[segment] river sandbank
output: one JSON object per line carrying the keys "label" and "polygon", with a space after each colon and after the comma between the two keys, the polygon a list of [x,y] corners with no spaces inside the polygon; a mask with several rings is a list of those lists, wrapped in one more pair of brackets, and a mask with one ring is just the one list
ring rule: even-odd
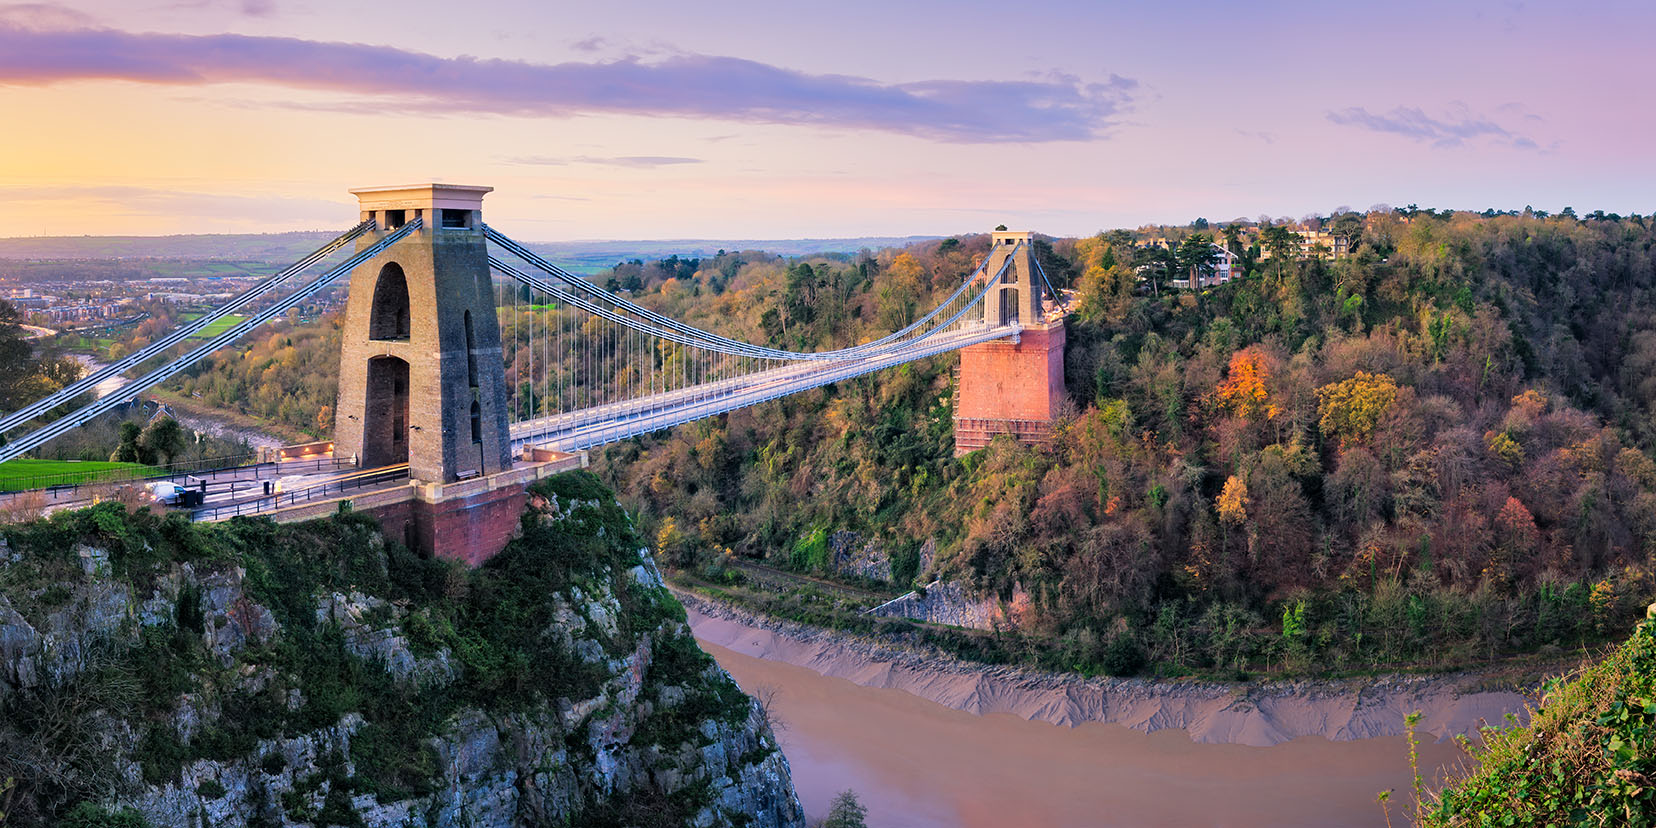
{"label": "river sandbank", "polygon": [[1401,736],[1408,713],[1421,711],[1418,730],[1426,741],[1443,742],[1458,734],[1474,734],[1483,724],[1501,724],[1508,713],[1524,716],[1528,699],[1516,692],[1476,690],[1477,675],[1390,675],[1347,680],[1266,681],[1242,683],[1093,678],[966,662],[935,653],[921,653],[855,635],[768,618],[676,589],[699,640],[741,655],[798,666],[867,687],[896,689],[949,708],[978,715],[999,714],[1070,727],[1087,723],[1116,724],[1148,734],[1167,729],[1183,730],[1194,743],[1265,747],[1313,736],[1335,742]]}

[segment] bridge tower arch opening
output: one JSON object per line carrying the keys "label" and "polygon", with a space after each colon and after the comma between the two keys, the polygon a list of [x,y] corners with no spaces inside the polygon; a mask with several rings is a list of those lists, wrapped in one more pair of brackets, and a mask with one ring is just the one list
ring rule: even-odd
{"label": "bridge tower arch opening", "polygon": [[402,267],[392,260],[381,267],[375,283],[368,327],[368,338],[376,340],[406,340],[410,338],[412,320],[407,279]]}
{"label": "bridge tower arch opening", "polygon": [[409,363],[402,358],[382,355],[370,358],[367,364],[365,397],[363,411],[364,437],[359,456],[361,465],[370,468],[409,462]]}
{"label": "bridge tower arch opening", "polygon": [[995,231],[986,267],[987,278],[1001,272],[1001,285],[982,312],[985,324],[1018,325],[1018,336],[977,344],[961,349],[954,416],[956,455],[987,447],[997,435],[1006,434],[1023,443],[1037,444],[1046,442],[1066,396],[1063,373],[1065,323],[1061,314],[1048,314],[1033,253],[1034,233],[1017,231]]}

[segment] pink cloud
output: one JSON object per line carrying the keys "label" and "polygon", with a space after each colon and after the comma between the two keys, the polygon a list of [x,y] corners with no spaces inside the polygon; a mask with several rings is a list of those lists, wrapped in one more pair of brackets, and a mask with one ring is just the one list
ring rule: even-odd
{"label": "pink cloud", "polygon": [[1106,135],[1132,103],[1137,82],[1117,76],[1091,83],[1066,75],[1021,81],[933,80],[895,85],[847,75],[809,74],[741,58],[691,54],[672,55],[649,61],[633,57],[613,61],[546,64],[467,57],[445,58],[383,46],[236,35],[200,36],[128,32],[109,29],[30,27],[0,20],[0,85],[40,86],[79,80],[114,80],[177,85],[249,82],[375,97],[370,109],[483,112],[526,117],[562,117],[580,114],[617,113],[882,131],[953,143],[1037,142],[1087,140]]}

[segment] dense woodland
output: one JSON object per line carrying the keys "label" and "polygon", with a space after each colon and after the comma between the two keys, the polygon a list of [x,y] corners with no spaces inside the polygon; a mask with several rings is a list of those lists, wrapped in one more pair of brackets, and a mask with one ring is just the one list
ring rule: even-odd
{"label": "dense woodland", "polygon": [[[716,581],[740,558],[832,577],[820,538],[847,528],[877,539],[892,554],[898,587],[941,575],[998,593],[1010,603],[1021,632],[995,637],[989,657],[1027,657],[1052,666],[1109,672],[1352,669],[1414,663],[1447,664],[1590,643],[1618,629],[1649,599],[1656,528],[1656,228],[1644,217],[1471,214],[1408,209],[1332,216],[1326,224],[1354,241],[1350,257],[1298,259],[1285,228],[1159,227],[1038,243],[1045,271],[1081,296],[1069,326],[1066,380],[1074,406],[1046,448],[1002,444],[957,460],[952,455],[953,356],[940,357],[607,448],[596,461],[673,567]],[[951,291],[987,252],[987,236],[965,236],[858,255],[788,259],[756,252],[622,264],[598,279],[669,315],[733,336],[796,348],[846,346],[901,325]],[[212,359],[183,381],[184,394],[324,435],[331,429],[338,322],[282,326],[234,354]],[[1205,263],[1180,243],[1199,233],[1234,248],[1246,276],[1199,294],[1168,289],[1167,278]],[[544,371],[512,322],[551,309],[510,299],[502,312],[509,377],[544,382]],[[921,571],[918,551],[930,539],[939,550],[930,571]],[[1136,246],[1147,237],[1170,239],[1166,249]]]}

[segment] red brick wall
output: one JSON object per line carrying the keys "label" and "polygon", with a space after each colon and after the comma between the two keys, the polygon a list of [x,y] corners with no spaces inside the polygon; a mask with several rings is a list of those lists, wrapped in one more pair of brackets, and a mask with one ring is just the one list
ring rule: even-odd
{"label": "red brick wall", "polygon": [[416,551],[463,562],[474,567],[497,555],[517,532],[526,502],[525,487],[521,484],[513,484],[463,497],[433,503],[411,500],[365,510],[380,521],[388,538],[404,543]]}
{"label": "red brick wall", "polygon": [[1065,329],[1061,322],[1047,328],[1025,328],[1016,344],[1004,340],[978,344],[962,349],[955,418],[969,422],[964,429],[957,423],[956,450],[971,450],[986,445],[989,436],[998,431],[1012,433],[1025,442],[1041,442],[1045,437],[1045,428],[1008,425],[1004,429],[984,428],[983,421],[1018,421],[1043,424],[1052,422],[1065,396],[1063,373]]}
{"label": "red brick wall", "polygon": [[414,503],[410,500],[404,500],[395,503],[364,509],[362,511],[375,517],[382,525],[383,533],[387,539],[402,543],[412,549],[418,549],[419,545],[414,512]]}
{"label": "red brick wall", "polygon": [[422,540],[436,556],[464,562],[471,566],[478,566],[500,552],[517,531],[526,502],[525,488],[521,483],[433,504],[417,501],[414,506]]}

